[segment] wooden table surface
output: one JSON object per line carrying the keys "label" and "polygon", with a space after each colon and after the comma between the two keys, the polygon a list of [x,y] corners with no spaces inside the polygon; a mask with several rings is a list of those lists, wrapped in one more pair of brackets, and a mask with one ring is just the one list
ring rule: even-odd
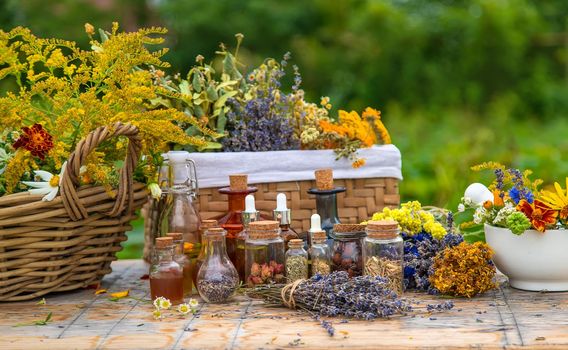
{"label": "wooden table surface", "polygon": [[[38,305],[37,301],[14,303],[0,303],[0,349],[260,349],[284,349],[293,348],[328,349],[332,348],[373,349],[384,347],[391,349],[424,348],[465,348],[494,349],[530,347],[568,349],[568,293],[531,293],[511,289],[505,284],[498,289],[472,299],[455,299],[455,309],[444,313],[424,314],[369,322],[352,320],[342,323],[340,319],[332,319],[337,334],[331,338],[320,325],[304,314],[285,309],[263,307],[261,302],[239,297],[237,301],[224,305],[201,304],[199,313],[182,318],[173,314],[162,321],[155,321],[151,315],[152,309],[149,299],[149,282],[139,278],[147,272],[147,266],[139,259],[113,262],[113,272],[104,279],[101,287],[113,292],[129,289],[131,297],[112,302],[107,294],[95,295],[92,289],[46,296],[46,305]],[[14,326],[44,319],[51,311],[53,319],[45,325]],[[428,302],[437,301],[432,296],[409,294],[407,296]]]}

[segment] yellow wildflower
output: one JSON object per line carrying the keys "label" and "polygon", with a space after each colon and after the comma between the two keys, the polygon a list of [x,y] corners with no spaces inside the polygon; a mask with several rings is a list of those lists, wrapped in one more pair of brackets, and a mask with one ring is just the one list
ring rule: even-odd
{"label": "yellow wildflower", "polygon": [[568,218],[568,177],[566,177],[566,189],[563,189],[559,183],[557,182],[554,183],[555,192],[549,191],[543,191],[541,195],[540,200],[553,209],[558,210],[559,212],[559,216],[562,221],[566,221]]}
{"label": "yellow wildflower", "polygon": [[356,169],[356,168],[360,168],[361,166],[365,165],[366,161],[366,160],[362,158],[359,158],[352,162],[352,167]]}
{"label": "yellow wildflower", "polygon": [[85,23],[84,28],[85,26],[85,32],[89,35],[91,35],[95,34],[95,30],[94,26],[89,23]]}

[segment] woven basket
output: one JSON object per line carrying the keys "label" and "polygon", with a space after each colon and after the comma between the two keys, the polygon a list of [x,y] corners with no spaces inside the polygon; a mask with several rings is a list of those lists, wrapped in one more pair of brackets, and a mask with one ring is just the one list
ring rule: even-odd
{"label": "woven basket", "polygon": [[[133,229],[128,223],[135,218],[134,211],[141,208],[147,199],[147,192],[144,184],[133,182],[133,172],[140,157],[141,141],[135,126],[116,123],[113,128],[102,127],[95,130],[79,143],[69,158],[64,175],[61,180],[60,195],[50,202],[42,201],[42,195],[32,195],[26,192],[0,197],[0,301],[20,301],[35,298],[51,292],[68,291],[97,284],[105,274],[111,272],[110,263],[116,259],[115,253],[121,250],[120,243],[126,240],[125,232]],[[104,140],[122,135],[129,139],[126,159],[120,173],[119,186],[113,199],[102,186],[79,186],[80,169],[89,154]]]}
{"label": "woven basket", "polygon": [[[381,210],[386,206],[395,207],[399,205],[400,199],[398,189],[398,178],[367,178],[363,179],[334,179],[335,186],[341,186],[346,188],[346,192],[338,194],[337,202],[340,219],[342,223],[358,223],[369,219],[372,214]],[[278,193],[285,193],[288,200],[288,206],[292,211],[292,227],[298,231],[307,231],[310,227],[310,218],[316,211],[315,195],[307,194],[308,189],[315,187],[315,181],[298,181],[294,182],[281,182],[255,185],[259,190],[254,194],[256,201],[256,208],[266,215],[272,216],[272,212],[276,205],[276,197]],[[228,204],[226,195],[218,193],[217,188],[200,189],[199,198],[199,206],[202,219],[208,219],[216,217],[226,212]]]}

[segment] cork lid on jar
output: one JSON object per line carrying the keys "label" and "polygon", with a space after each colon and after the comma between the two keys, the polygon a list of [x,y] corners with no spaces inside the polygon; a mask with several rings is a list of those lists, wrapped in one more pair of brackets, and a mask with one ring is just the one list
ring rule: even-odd
{"label": "cork lid on jar", "polygon": [[331,190],[334,188],[333,179],[333,171],[330,167],[325,169],[319,169],[315,171],[315,175],[316,185],[317,190]]}
{"label": "cork lid on jar", "polygon": [[366,225],[362,224],[335,224],[333,229],[332,238],[339,240],[343,240],[362,239],[366,235],[365,231]]}
{"label": "cork lid on jar", "polygon": [[394,220],[379,220],[375,221],[369,221],[367,224],[367,228],[366,232],[368,237],[376,239],[391,239],[396,238],[399,233],[398,222]]}
{"label": "cork lid on jar", "polygon": [[244,174],[231,174],[233,175],[229,175],[230,187],[231,191],[247,191],[248,187],[248,175]]}
{"label": "cork lid on jar", "polygon": [[299,248],[303,247],[304,243],[302,239],[291,239],[288,243],[289,247],[292,248]]}
{"label": "cork lid on jar", "polygon": [[326,241],[327,237],[326,232],[322,230],[323,231],[316,231],[311,233],[312,235],[312,242],[317,243],[322,243]]}
{"label": "cork lid on jar", "polygon": [[201,229],[203,230],[215,227],[218,227],[219,225],[217,220],[202,220],[201,225]]}
{"label": "cork lid on jar", "polygon": [[250,239],[268,239],[277,238],[279,235],[279,221],[274,221],[266,220],[264,221],[257,221],[249,223],[248,232]]}
{"label": "cork lid on jar", "polygon": [[160,238],[156,238],[155,244],[156,248],[161,249],[170,247],[173,245],[173,241],[172,237],[158,237]]}
{"label": "cork lid on jar", "polygon": [[171,232],[166,234],[166,237],[171,237],[174,241],[178,241],[183,239],[183,233],[179,232]]}

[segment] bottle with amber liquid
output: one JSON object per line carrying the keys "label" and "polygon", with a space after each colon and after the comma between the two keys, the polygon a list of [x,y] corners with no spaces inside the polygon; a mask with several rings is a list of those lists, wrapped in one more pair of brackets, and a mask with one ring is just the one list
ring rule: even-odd
{"label": "bottle with amber liquid", "polygon": [[174,246],[172,237],[161,237],[156,239],[155,244],[155,254],[156,260],[151,265],[149,274],[150,286],[152,301],[159,297],[163,297],[169,299],[172,304],[179,304],[183,303],[183,267],[174,260]]}
{"label": "bottle with amber liquid", "polygon": [[245,209],[242,213],[242,221],[244,229],[237,235],[236,260],[235,266],[239,275],[240,280],[244,282],[245,280],[245,267],[246,245],[246,240],[248,236],[248,228],[250,223],[260,220],[260,212],[256,210],[255,204],[255,200],[254,195],[250,194],[245,197]]}
{"label": "bottle with amber liquid", "polygon": [[278,222],[281,230],[281,236],[285,243],[288,248],[288,242],[293,239],[298,239],[299,237],[295,230],[291,229],[291,210],[287,208],[287,199],[285,193],[279,193],[277,196],[277,208],[273,212],[274,220]]}
{"label": "bottle with amber liquid", "polygon": [[180,233],[167,233],[166,237],[170,237],[173,239],[174,249],[174,259],[178,264],[182,266],[183,270],[183,290],[184,296],[190,296],[192,293],[192,266],[191,261],[184,253],[184,246],[183,235]]}
{"label": "bottle with amber liquid", "polygon": [[249,187],[247,182],[248,180],[248,176],[244,174],[229,175],[230,182],[230,186],[218,189],[219,193],[228,195],[228,212],[222,216],[218,218],[219,226],[227,231],[226,238],[226,243],[227,253],[233,265],[237,265],[236,251],[237,249],[237,235],[243,231],[244,227],[242,220],[242,213],[245,208],[245,197],[248,195],[257,191],[257,187]]}
{"label": "bottle with amber liquid", "polygon": [[219,228],[218,220],[202,220],[200,230],[201,236],[200,234],[202,240],[200,250],[198,255],[195,261],[192,271],[192,279],[195,286],[197,287],[197,275],[199,270],[201,266],[205,260],[207,255],[207,248],[208,240],[205,234],[206,231],[212,228]]}

